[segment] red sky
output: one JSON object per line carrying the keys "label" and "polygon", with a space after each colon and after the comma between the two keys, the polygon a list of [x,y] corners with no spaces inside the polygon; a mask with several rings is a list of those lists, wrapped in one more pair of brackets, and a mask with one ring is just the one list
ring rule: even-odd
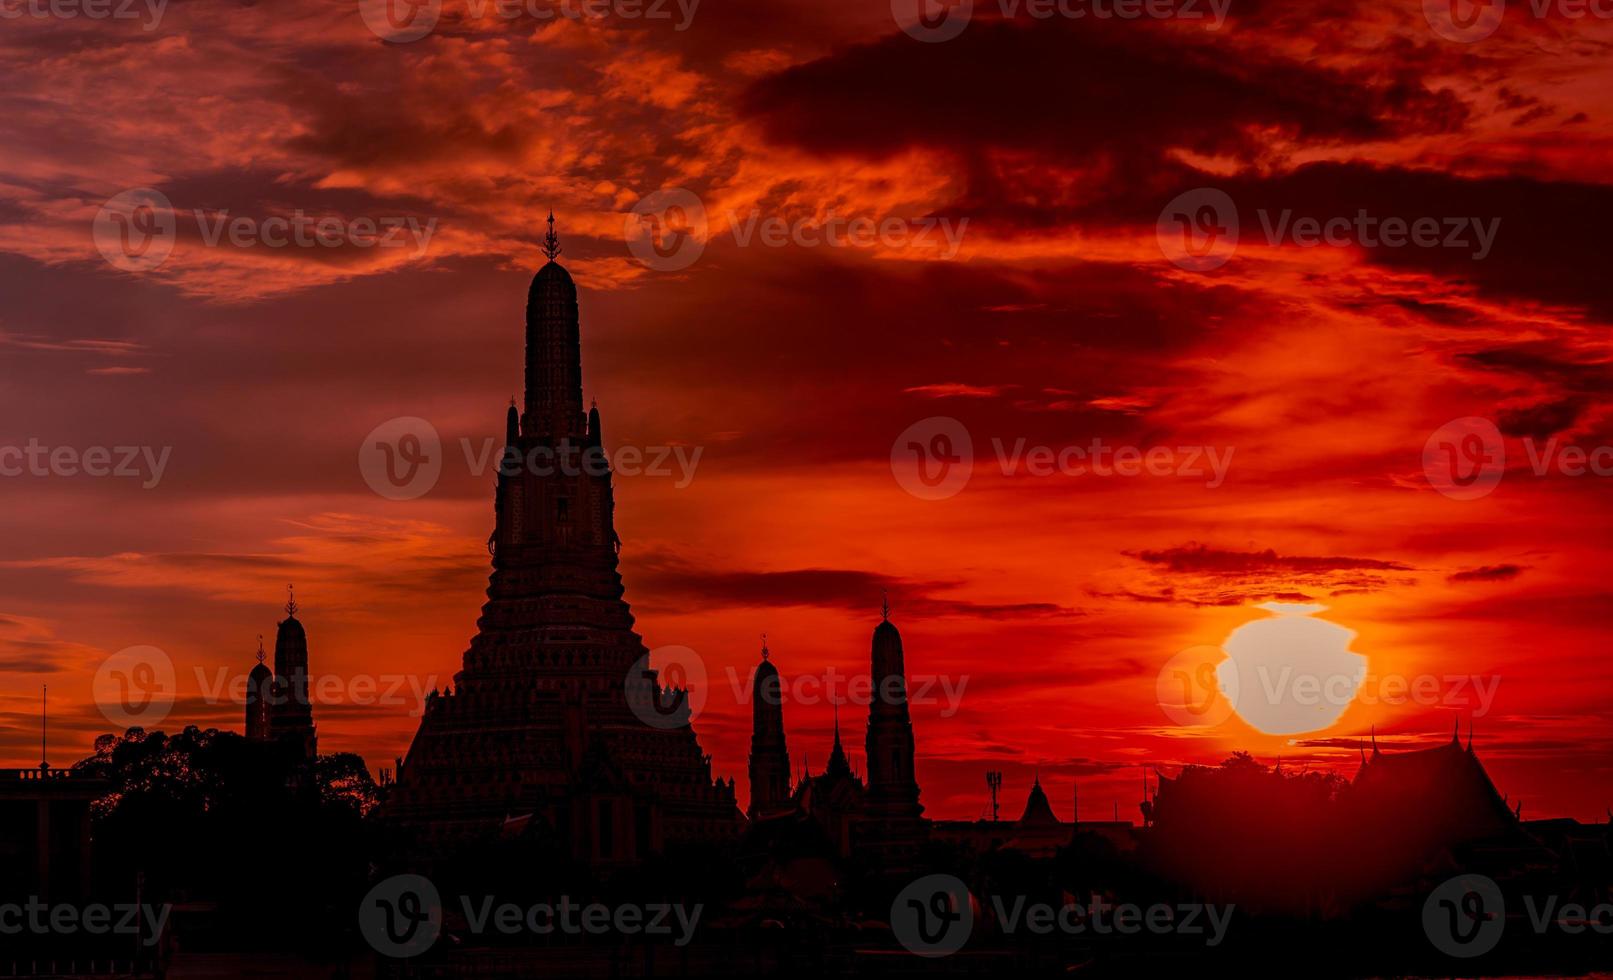
{"label": "red sky", "polygon": [[[696,731],[743,796],[749,716],[723,672],[749,677],[763,630],[786,677],[859,670],[887,588],[913,673],[966,684],[959,705],[915,705],[919,777],[931,816],[978,816],[987,768],[1004,769],[1013,811],[1037,768],[1063,813],[1079,778],[1083,817],[1136,816],[1140,766],[1215,762],[1237,747],[1286,765],[1353,769],[1358,740],[1374,725],[1385,748],[1430,744],[1476,713],[1477,746],[1498,785],[1531,814],[1599,818],[1613,798],[1606,745],[1609,477],[1530,468],[1531,449],[1610,446],[1606,170],[1613,23],[1513,5],[1495,34],[1469,44],[1441,38],[1416,2],[1233,3],[1219,31],[1191,21],[1006,18],[984,1],[957,39],[925,44],[900,31],[883,3],[704,0],[685,31],[666,21],[475,17],[450,0],[434,33],[411,43],[383,43],[348,2],[175,3],[151,32],[130,21],[18,17],[0,31],[8,94],[0,156],[0,446],[172,448],[162,480],[25,474],[0,478],[0,758],[35,764],[39,684],[51,685],[54,765],[83,756],[108,724],[89,695],[95,669],[116,650],[152,644],[176,664],[181,699],[167,723],[240,727],[240,705],[205,699],[196,674],[245,673],[295,581],[316,676],[450,679],[472,632],[486,580],[492,473],[472,474],[459,441],[495,438],[521,378],[523,296],[551,206],[582,298],[584,376],[612,445],[700,447],[694,479],[619,476],[617,518],[627,592],[647,644],[692,647],[715,679]],[[1310,735],[1265,736],[1239,721],[1186,729],[1156,703],[1156,679],[1179,650],[1221,643],[1272,599],[1324,604],[1377,677],[1438,677],[1444,696],[1401,705],[1365,698]],[[435,220],[427,249],[209,246],[189,214],[291,215]],[[1235,453],[1226,478],[1003,474],[992,446],[1210,447]],[[921,248],[738,245],[729,225],[752,214],[812,223],[832,216],[968,221],[956,256]],[[1299,216],[1499,221],[1491,249],[1270,243],[1262,227],[1286,209]],[[430,419],[447,446],[442,480],[423,498],[394,502],[369,490],[356,461],[366,432],[400,415]],[[158,189],[181,215],[173,254],[154,271],[120,272],[97,252],[91,224],[108,197],[141,186]],[[943,501],[914,498],[892,476],[892,444],[908,426],[938,415],[959,420],[977,453],[968,487]],[[627,215],[645,194],[675,185],[704,201],[712,236],[693,266],[648,269],[623,243]],[[1230,194],[1243,227],[1236,255],[1209,272],[1167,262],[1155,233],[1167,201],[1204,186]],[[1450,420],[1487,417],[1505,437],[1506,475],[1488,496],[1456,500],[1429,486],[1423,445]],[[406,750],[416,704],[317,704],[322,751],[355,750],[379,767]],[[786,704],[792,759],[819,767],[828,754],[829,703]],[[1497,685],[1484,711],[1448,677]],[[860,764],[861,719],[843,716]]]}

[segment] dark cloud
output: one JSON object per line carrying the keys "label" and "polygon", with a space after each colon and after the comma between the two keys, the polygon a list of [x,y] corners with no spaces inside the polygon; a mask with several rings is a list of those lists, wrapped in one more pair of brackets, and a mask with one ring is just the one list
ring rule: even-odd
{"label": "dark cloud", "polygon": [[1489,565],[1460,571],[1447,576],[1450,582],[1486,582],[1512,580],[1522,574],[1526,567],[1514,564],[1501,564],[1499,565]]}
{"label": "dark cloud", "polygon": [[995,604],[948,598],[934,594],[960,588],[963,583],[955,581],[916,581],[860,570],[813,568],[773,571],[700,569],[666,557],[642,564],[635,578],[635,592],[647,593],[657,601],[697,601],[710,606],[770,607],[781,606],[810,606],[863,611],[874,608],[883,591],[897,597],[904,615],[918,618],[949,616],[988,619],[1072,616],[1074,609],[1051,602]]}
{"label": "dark cloud", "polygon": [[1175,573],[1188,573],[1202,575],[1245,575],[1252,572],[1295,572],[1310,573],[1355,570],[1408,571],[1410,567],[1400,562],[1340,556],[1280,556],[1272,549],[1256,552],[1229,551],[1196,544],[1181,547],[1125,553],[1132,557]]}

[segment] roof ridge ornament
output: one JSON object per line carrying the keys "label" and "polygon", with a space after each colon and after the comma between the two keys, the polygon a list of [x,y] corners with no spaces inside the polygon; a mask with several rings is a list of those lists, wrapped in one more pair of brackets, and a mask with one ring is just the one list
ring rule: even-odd
{"label": "roof ridge ornament", "polygon": [[543,244],[543,252],[552,263],[562,251],[558,241],[558,237],[555,230],[555,218],[551,208],[547,221],[548,227]]}

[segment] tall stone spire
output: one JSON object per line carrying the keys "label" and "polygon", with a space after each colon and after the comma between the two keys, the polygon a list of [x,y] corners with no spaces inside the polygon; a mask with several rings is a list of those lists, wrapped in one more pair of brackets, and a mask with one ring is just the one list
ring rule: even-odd
{"label": "tall stone spire", "polygon": [[752,686],[753,724],[749,766],[751,800],[748,814],[753,818],[788,806],[790,797],[790,769],[784,729],[782,702],[782,683],[778,670],[770,661],[770,654],[764,633],[761,653],[762,659],[755,669]]}
{"label": "tall stone spire", "polygon": [[555,445],[566,438],[579,445],[585,433],[580,362],[580,337],[576,287],[569,273],[554,260],[561,252],[551,213],[543,251],[549,260],[534,277],[530,285],[526,311],[526,379],[525,406],[521,427],[523,434]]}
{"label": "tall stone spire", "polygon": [[248,739],[255,742],[266,742],[271,738],[272,730],[271,712],[274,699],[274,676],[264,662],[265,656],[262,634],[258,636],[257,662],[249,674],[246,696],[245,734]]}
{"label": "tall stone spire", "polygon": [[309,657],[307,634],[296,614],[300,609],[288,584],[288,599],[285,605],[286,618],[277,625],[274,655],[274,702],[271,708],[271,729],[275,740],[291,746],[308,761],[317,756],[317,738],[309,692]]}
{"label": "tall stone spire", "polygon": [[866,824],[863,835],[863,845],[877,854],[887,867],[896,868],[914,857],[926,833],[914,768],[915,746],[906,693],[904,654],[900,634],[889,618],[888,599],[882,605],[882,619],[873,630],[871,659],[873,689],[865,744],[867,760]]}

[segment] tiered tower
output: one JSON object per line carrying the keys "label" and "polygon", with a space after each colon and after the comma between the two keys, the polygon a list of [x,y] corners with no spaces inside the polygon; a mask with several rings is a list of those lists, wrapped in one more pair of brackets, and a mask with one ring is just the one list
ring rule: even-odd
{"label": "tiered tower", "polygon": [[274,699],[270,709],[270,728],[273,739],[306,760],[313,760],[317,755],[317,738],[309,692],[309,655],[306,631],[296,616],[299,608],[288,585],[288,598],[285,608],[287,615],[277,626],[274,656]]}
{"label": "tiered tower", "polygon": [[427,864],[493,832],[507,819],[529,817],[566,843],[575,858],[597,867],[634,863],[674,842],[731,839],[741,827],[731,782],[712,778],[710,758],[702,752],[686,715],[652,713],[665,699],[622,592],[611,478],[597,409],[583,415],[577,290],[569,273],[554,260],[560,251],[551,214],[545,248],[550,261],[533,277],[526,304],[525,410],[507,412],[505,451],[496,486],[491,578],[481,616],[451,693],[431,696],[383,814],[416,864]]}
{"label": "tiered tower", "polygon": [[882,607],[882,620],[872,632],[871,671],[873,686],[865,744],[867,763],[867,791],[858,836],[858,850],[879,858],[882,866],[890,870],[900,870],[916,857],[927,836],[927,823],[923,820],[915,771],[915,746],[906,693],[904,657],[900,634],[890,620],[888,599]]}
{"label": "tiered tower", "polygon": [[754,673],[752,686],[753,724],[749,766],[750,794],[749,816],[753,819],[776,812],[792,810],[789,761],[784,730],[781,678],[777,669],[770,661],[770,654],[764,635],[761,654],[762,658]]}

